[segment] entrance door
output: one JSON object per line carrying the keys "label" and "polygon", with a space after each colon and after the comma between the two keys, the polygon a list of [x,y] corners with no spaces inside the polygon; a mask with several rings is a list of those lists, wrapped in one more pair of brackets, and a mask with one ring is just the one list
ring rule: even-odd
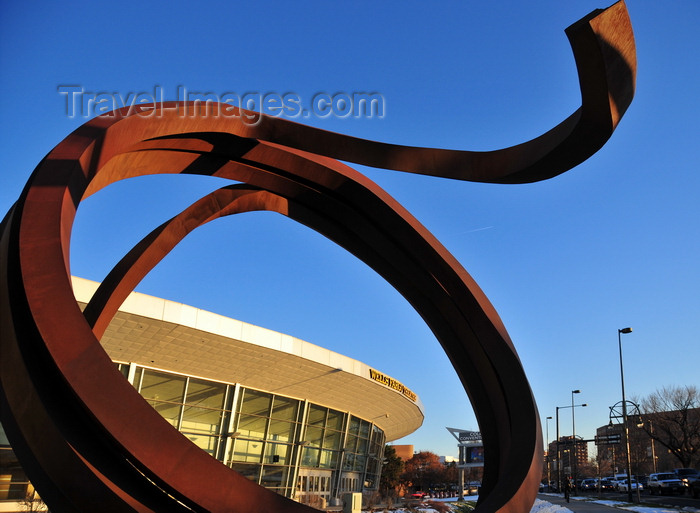
{"label": "entrance door", "polygon": [[331,496],[331,491],[332,471],[315,469],[301,468],[298,476],[296,493],[296,497],[299,502],[315,507],[324,507],[329,503]]}

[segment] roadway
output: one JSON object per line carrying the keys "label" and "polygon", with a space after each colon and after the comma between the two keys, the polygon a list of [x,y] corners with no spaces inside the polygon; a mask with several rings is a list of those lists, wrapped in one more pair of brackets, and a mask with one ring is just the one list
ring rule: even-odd
{"label": "roadway", "polygon": [[[689,507],[693,508],[700,509],[700,498],[696,499],[689,495],[665,495],[661,496],[655,495],[650,495],[648,491],[642,491],[640,495],[641,503],[645,505],[659,506],[667,506],[675,508]],[[625,492],[607,492],[599,494],[595,492],[578,492],[577,496],[581,498],[586,498],[596,500],[600,500],[620,502],[628,503],[628,494]],[[578,512],[578,509],[569,507],[575,503],[585,503],[589,501],[577,501],[574,496],[568,505],[564,500],[562,494],[540,494],[539,498],[553,503],[552,498],[561,498],[561,502],[557,501],[556,504],[563,504],[573,511]],[[636,504],[636,490],[633,493],[633,499]]]}

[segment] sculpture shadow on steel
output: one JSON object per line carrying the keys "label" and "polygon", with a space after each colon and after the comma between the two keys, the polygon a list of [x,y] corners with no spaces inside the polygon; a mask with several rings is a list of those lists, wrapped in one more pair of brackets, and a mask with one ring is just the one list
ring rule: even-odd
{"label": "sculpture shadow on steel", "polygon": [[[462,180],[501,183],[523,183],[547,179],[574,167],[597,151],[608,140],[634,96],[636,66],[633,33],[623,2],[604,10],[597,10],[567,29],[577,66],[582,97],[581,107],[556,127],[532,141],[501,150],[484,152],[407,147],[358,139],[262,115],[255,125],[242,123],[239,116],[178,115],[178,109],[197,106],[173,103],[120,110],[89,121],[61,142],[36,168],[20,198],[2,221],[0,236],[1,351],[0,374],[1,421],[26,472],[53,512],[309,512],[315,510],[260,487],[207,455],[170,426],[148,405],[114,367],[98,340],[128,292],[188,233],[212,219],[255,210],[275,211],[315,230],[354,254],[391,283],[422,316],[447,354],[467,392],[478,421],[485,447],[484,479],[477,507],[478,511],[527,513],[533,504],[542,470],[542,435],[535,401],[514,347],[498,315],[471,277],[438,241],[398,203],[374,183],[340,161]],[[109,274],[82,313],[72,293],[68,261],[70,229],[80,201],[117,180],[154,173],[198,173],[242,182],[207,195],[149,234]]]}

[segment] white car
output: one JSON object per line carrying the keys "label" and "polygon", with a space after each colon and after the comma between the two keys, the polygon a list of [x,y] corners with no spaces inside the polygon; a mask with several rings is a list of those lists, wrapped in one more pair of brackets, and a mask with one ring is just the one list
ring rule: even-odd
{"label": "white car", "polygon": [[[619,488],[618,488],[620,492],[626,492],[630,490],[629,485],[629,480],[625,479],[619,482]],[[635,490],[639,489],[640,491],[643,490],[643,486],[635,480],[632,480],[631,490]]]}
{"label": "white car", "polygon": [[650,475],[647,485],[651,495],[657,493],[660,495],[678,493],[683,494],[685,490],[684,484],[675,473],[658,473]]}

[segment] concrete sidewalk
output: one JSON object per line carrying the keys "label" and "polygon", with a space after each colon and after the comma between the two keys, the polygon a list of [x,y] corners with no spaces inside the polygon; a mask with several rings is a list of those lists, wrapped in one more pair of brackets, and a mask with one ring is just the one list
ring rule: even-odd
{"label": "concrete sidewalk", "polygon": [[568,503],[563,496],[558,494],[538,494],[537,498],[544,501],[564,507],[575,513],[606,513],[619,512],[620,509],[600,504],[587,500],[579,500],[572,498]]}

